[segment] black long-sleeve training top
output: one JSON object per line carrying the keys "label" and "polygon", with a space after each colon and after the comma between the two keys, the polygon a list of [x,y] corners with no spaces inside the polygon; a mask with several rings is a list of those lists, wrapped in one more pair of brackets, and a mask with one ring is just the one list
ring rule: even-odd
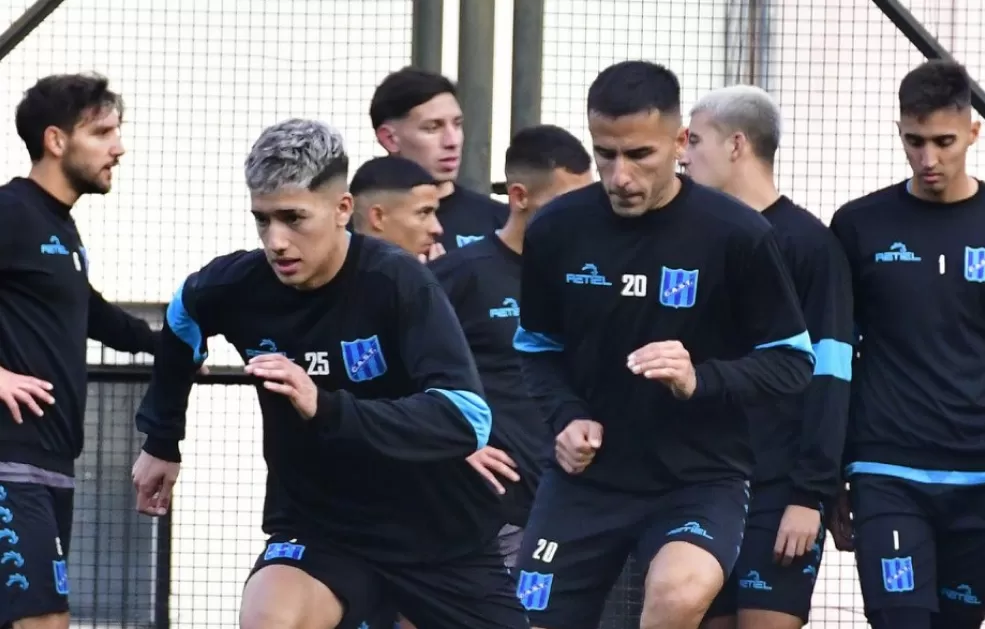
{"label": "black long-sleeve training top", "polygon": [[520,482],[502,481],[507,491],[503,503],[507,522],[521,527],[525,525],[539,481],[545,448],[551,443],[552,435],[537,403],[528,393],[523,380],[519,353],[512,347],[520,312],[521,257],[493,233],[482,240],[432,261],[430,267],[444,288],[458,317],[474,357],[494,422],[489,444],[508,453],[517,465]]}
{"label": "black long-sleeve training top", "polygon": [[108,303],[88,282],[88,256],[70,212],[72,208],[57,200],[32,180],[19,177],[0,187],[0,368],[51,382],[54,405],[41,405],[45,415],[39,418],[22,406],[23,424],[15,424],[6,405],[0,404],[0,462],[20,463],[71,476],[74,472],[74,461],[82,451],[87,382],[86,339],[91,338],[119,351],[154,353],[156,336],[147,323]]}
{"label": "black long-sleeve training top", "polygon": [[501,526],[499,501],[464,459],[488,441],[491,419],[474,362],[452,308],[432,273],[414,258],[385,242],[352,234],[344,264],[334,280],[313,291],[299,291],[279,283],[261,251],[238,252],[217,258],[187,278],[171,303],[150,387],[137,413],[137,428],[148,436],[143,449],[158,458],[178,460],[178,442],[185,437],[186,409],[194,373],[207,354],[207,338],[222,334],[246,361],[264,353],[280,353],[304,368],[319,389],[316,417],[305,421],[285,397],[256,386],[263,419],[263,453],[269,470],[262,528],[269,534],[287,534],[328,543],[372,560],[398,562],[432,562],[472,552]]}
{"label": "black long-sleeve training top", "polygon": [[437,216],[444,232],[438,240],[448,252],[481,240],[504,225],[509,213],[507,206],[491,198],[456,184],[452,193],[440,200]]}
{"label": "black long-sleeve training top", "polygon": [[[514,346],[523,353],[528,382],[558,434],[574,419],[587,418],[600,422],[604,430],[602,445],[591,465],[576,478],[628,491],[662,491],[678,485],[722,478],[751,477],[753,463],[744,408],[773,397],[800,393],[810,382],[814,357],[803,316],[769,223],[755,211],[733,199],[682,177],[681,191],[667,206],[633,219],[616,216],[600,183],[559,197],[540,212],[528,228],[524,251],[521,299],[523,306]],[[627,368],[627,355],[653,341],[681,341],[696,368],[697,388],[689,401],[677,400],[665,384],[635,375]]]}
{"label": "black long-sleeve training top", "polygon": [[846,460],[851,472],[888,474],[925,482],[961,482],[960,472],[978,472],[978,482],[985,481],[985,333],[985,184],[979,183],[978,193],[964,201],[947,204],[924,201],[910,194],[904,181],[853,201],[838,209],[830,225],[844,247],[852,270],[856,323],[862,339],[855,365]]}
{"label": "black long-sleeve training top", "polygon": [[851,276],[847,260],[839,242],[818,218],[783,196],[761,213],[773,225],[775,236],[796,290],[816,357],[813,379],[803,394],[776,399],[758,410],[751,411],[751,434],[756,461],[755,482],[789,479],[794,489],[793,503],[814,508],[821,502],[835,495],[841,486],[841,466],[848,416],[853,349],[853,322]]}

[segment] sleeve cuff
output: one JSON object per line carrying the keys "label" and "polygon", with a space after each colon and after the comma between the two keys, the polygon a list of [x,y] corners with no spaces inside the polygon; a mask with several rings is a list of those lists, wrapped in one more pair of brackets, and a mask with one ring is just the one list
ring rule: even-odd
{"label": "sleeve cuff", "polygon": [[181,463],[181,458],[179,441],[170,439],[147,436],[143,446],[143,451],[156,458],[166,461],[176,463]]}
{"label": "sleeve cuff", "polygon": [[568,402],[562,404],[556,413],[552,425],[555,435],[560,434],[569,424],[578,419],[591,419],[590,413],[580,404],[572,402]]}
{"label": "sleeve cuff", "polygon": [[692,399],[705,399],[717,397],[721,397],[724,393],[724,382],[719,373],[712,365],[705,363],[695,367],[695,372],[696,384]]}
{"label": "sleeve cuff", "polygon": [[800,506],[816,510],[820,510],[825,499],[819,492],[815,492],[797,489],[794,489],[789,499],[789,504]]}
{"label": "sleeve cuff", "polygon": [[320,389],[318,393],[316,410],[315,414],[311,419],[311,426],[317,430],[329,436],[336,436],[340,431],[341,426],[342,396],[341,392],[333,392]]}

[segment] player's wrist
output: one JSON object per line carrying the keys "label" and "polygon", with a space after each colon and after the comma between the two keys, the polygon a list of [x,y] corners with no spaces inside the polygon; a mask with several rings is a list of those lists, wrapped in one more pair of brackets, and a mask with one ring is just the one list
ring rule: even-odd
{"label": "player's wrist", "polygon": [[820,511],[821,507],[826,498],[819,492],[800,489],[794,489],[791,494],[789,500],[789,504]]}
{"label": "player's wrist", "polygon": [[181,463],[181,458],[179,440],[156,437],[148,435],[143,445],[142,450],[155,458],[174,463]]}
{"label": "player's wrist", "polygon": [[694,367],[694,389],[689,399],[713,398],[724,395],[724,381],[718,370],[713,368],[711,364],[705,363]]}

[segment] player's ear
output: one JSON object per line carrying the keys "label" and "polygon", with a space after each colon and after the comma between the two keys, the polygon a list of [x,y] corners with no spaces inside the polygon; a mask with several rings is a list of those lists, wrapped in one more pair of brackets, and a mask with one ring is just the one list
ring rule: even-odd
{"label": "player's ear", "polygon": [[385,123],[376,129],[376,138],[381,147],[391,154],[395,154],[399,153],[399,142],[395,128],[391,123]]}
{"label": "player's ear", "polygon": [[507,195],[509,199],[509,204],[512,209],[522,211],[526,211],[529,203],[529,193],[525,185],[518,183],[511,183],[507,185]]}
{"label": "player's ear", "polygon": [[678,129],[674,142],[675,148],[675,156],[678,157],[683,154],[687,146],[689,134],[689,130],[688,127],[682,125]]}
{"label": "player's ear", "polygon": [[45,151],[57,158],[61,158],[64,154],[68,143],[68,136],[63,130],[55,126],[48,126],[43,133],[43,144]]}
{"label": "player's ear", "polygon": [[748,147],[748,139],[742,132],[737,132],[732,134],[731,140],[733,145],[733,148],[730,155],[731,161],[737,161]]}
{"label": "player's ear", "polygon": [[344,227],[349,224],[351,218],[354,210],[354,201],[352,195],[347,192],[342,194],[336,207],[336,222],[339,227]]}
{"label": "player's ear", "polygon": [[977,140],[979,136],[981,125],[981,121],[975,119],[971,124],[970,128],[969,145],[973,145]]}
{"label": "player's ear", "polygon": [[385,211],[382,205],[378,204],[374,204],[368,208],[366,218],[367,218],[367,222],[372,232],[380,232],[384,231]]}

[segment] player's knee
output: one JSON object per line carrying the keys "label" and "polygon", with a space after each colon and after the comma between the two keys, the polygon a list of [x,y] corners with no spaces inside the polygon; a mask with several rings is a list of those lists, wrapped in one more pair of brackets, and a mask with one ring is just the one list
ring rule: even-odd
{"label": "player's knee", "polygon": [[335,629],[342,620],[343,608],[338,598],[324,585],[297,568],[280,565],[268,565],[252,575],[244,589],[240,614],[240,629]]}
{"label": "player's knee", "polygon": [[708,552],[691,544],[682,542],[673,542],[663,547],[651,562],[646,579],[643,612],[641,619],[641,629],[647,629],[653,626],[662,626],[666,618],[693,618],[695,626],[699,623],[724,582],[724,574],[718,561]]}
{"label": "player's knee", "polygon": [[70,624],[70,618],[68,613],[56,613],[17,620],[12,623],[12,629],[68,629]]}

